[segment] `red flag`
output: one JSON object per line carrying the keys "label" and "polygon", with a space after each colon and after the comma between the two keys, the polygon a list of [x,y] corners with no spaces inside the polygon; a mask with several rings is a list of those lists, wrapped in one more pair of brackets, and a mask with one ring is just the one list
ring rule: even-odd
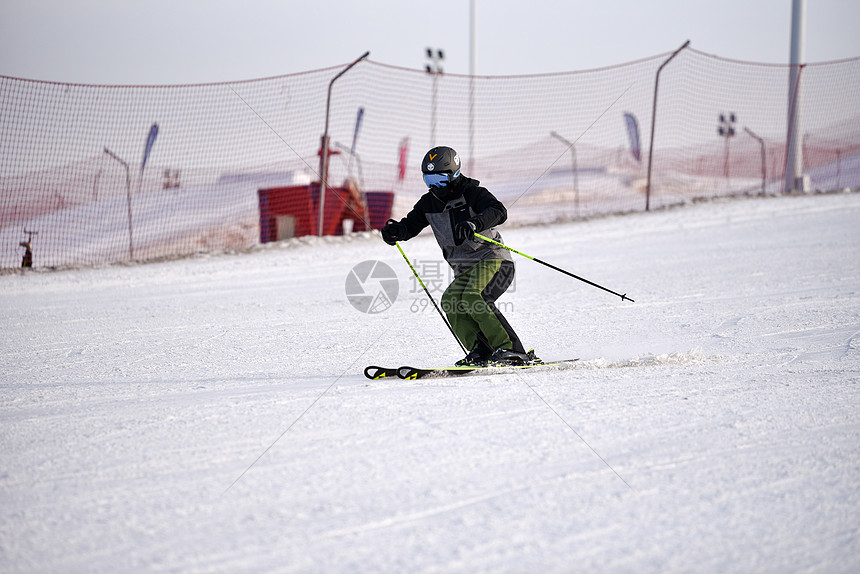
{"label": "red flag", "polygon": [[408,160],[408,144],[409,138],[407,137],[401,140],[400,148],[399,153],[399,163],[398,180],[401,181],[405,178]]}

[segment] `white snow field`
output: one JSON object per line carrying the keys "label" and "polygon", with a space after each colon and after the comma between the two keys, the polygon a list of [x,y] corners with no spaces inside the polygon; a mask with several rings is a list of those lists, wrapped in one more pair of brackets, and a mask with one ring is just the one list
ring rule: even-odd
{"label": "white snow field", "polygon": [[[707,202],[679,208],[565,224],[501,229],[507,244],[635,299],[633,304],[517,256],[517,284],[499,302],[523,340],[545,359],[581,357],[571,368],[406,381],[365,379],[365,365],[449,364],[462,356],[456,343],[414,282],[400,254],[373,233],[334,239],[295,240],[250,251],[151,264],[0,275],[0,314],[3,330],[0,376],[0,565],[1,572],[422,572],[851,573],[860,571],[860,193]],[[379,259],[397,272],[400,290],[394,306],[379,314],[362,314],[345,296],[345,279],[355,263]],[[402,246],[419,270],[432,275],[441,256],[428,232]],[[427,279],[437,300],[443,284]]]}

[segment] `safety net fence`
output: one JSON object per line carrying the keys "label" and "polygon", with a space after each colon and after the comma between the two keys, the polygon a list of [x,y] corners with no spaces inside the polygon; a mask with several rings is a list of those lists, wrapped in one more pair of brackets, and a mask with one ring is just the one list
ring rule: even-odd
{"label": "safety net fence", "polygon": [[[658,208],[704,198],[743,194],[775,194],[784,192],[790,101],[799,102],[804,172],[812,191],[860,188],[860,58],[802,65],[800,91],[789,98],[790,66],[726,60],[687,47],[661,70],[655,107],[656,74],[670,53],[602,69],[524,76],[473,76],[429,73],[365,60],[331,83],[344,66],[261,79],[212,84],[157,86],[110,86],[55,83],[0,76],[0,268],[20,267],[29,258],[34,267],[60,267],[146,260],[218,250],[246,249],[263,242],[304,234],[338,234],[379,227],[389,215],[400,218],[425,190],[420,176],[420,158],[433,145],[447,145],[459,150],[465,174],[479,180],[509,207],[509,224],[543,223]],[[328,178],[323,217],[318,220],[320,155],[330,85]]]}

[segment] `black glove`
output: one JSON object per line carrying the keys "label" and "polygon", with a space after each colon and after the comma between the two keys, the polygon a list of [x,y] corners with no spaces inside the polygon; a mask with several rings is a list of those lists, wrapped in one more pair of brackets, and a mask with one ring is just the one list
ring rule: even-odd
{"label": "black glove", "polygon": [[466,240],[474,240],[477,227],[476,224],[469,220],[458,222],[454,228],[454,234],[455,244],[458,245],[462,244]]}
{"label": "black glove", "polygon": [[406,227],[403,223],[390,219],[381,230],[382,238],[388,245],[395,245],[397,241],[401,241],[408,238],[408,231]]}

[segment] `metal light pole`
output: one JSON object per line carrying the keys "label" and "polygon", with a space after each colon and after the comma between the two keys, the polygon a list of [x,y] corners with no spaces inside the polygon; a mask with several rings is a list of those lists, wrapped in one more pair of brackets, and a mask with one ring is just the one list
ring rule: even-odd
{"label": "metal light pole", "polygon": [[128,216],[129,240],[129,258],[133,260],[133,241],[132,218],[131,193],[130,190],[130,171],[128,163],[123,160],[106,147],[104,147],[104,153],[108,155],[125,167],[126,173]]}
{"label": "metal light pole", "polygon": [[753,138],[759,142],[761,149],[761,157],[762,179],[762,185],[761,192],[764,194],[766,191],[766,146],[764,140],[747,127],[745,127],[745,132]]}
{"label": "metal light pole", "polygon": [[651,127],[651,132],[649,150],[647,178],[646,191],[646,211],[650,211],[651,180],[653,153],[654,138],[656,121],[657,99],[658,94],[659,78],[664,67],[681,51],[691,43],[688,39],[683,45],[674,52],[671,55],[658,69],[656,75],[652,110]]}
{"label": "metal light pole", "polygon": [[727,118],[724,114],[719,114],[718,134],[725,139],[725,152],[724,173],[728,186],[729,180],[729,146],[730,138],[735,136],[735,130],[734,125],[736,122],[736,116],[732,111]]}
{"label": "metal light pole", "polygon": [[841,160],[842,152],[839,148],[835,151],[837,159],[837,180],[836,189],[841,189]]}
{"label": "metal light pole", "polygon": [[444,72],[441,64],[444,59],[444,54],[441,48],[434,51],[432,48],[426,48],[426,55],[429,61],[426,65],[426,73],[433,75],[432,94],[431,125],[431,148],[436,146],[437,96],[437,87],[438,77]]}
{"label": "metal light pole", "polygon": [[575,197],[576,218],[580,218],[580,206],[578,182],[578,169],[575,143],[571,142],[554,131],[551,131],[551,135],[568,146],[568,148],[571,152],[573,177]]}
{"label": "metal light pole", "polygon": [[469,99],[469,139],[468,174],[473,171],[475,153],[474,142],[475,119],[474,115],[475,111],[475,91],[476,55],[476,4],[477,0],[470,0],[470,47],[469,52],[470,56],[469,73],[470,78]]}
{"label": "metal light pole", "polygon": [[806,0],[792,0],[792,13],[788,104],[787,139],[785,178],[785,194],[796,190],[806,192],[806,186],[803,176],[803,168],[804,160],[800,135],[803,131],[802,111],[803,105],[803,95],[801,78],[804,66],[805,52],[805,24]]}
{"label": "metal light pole", "polygon": [[327,175],[328,166],[329,134],[328,136],[330,110],[331,92],[333,84],[337,79],[362,60],[369,56],[369,50],[341,71],[330,81],[328,89],[326,107],[325,129],[321,139],[320,179],[319,207],[318,226],[318,236],[323,236],[325,194],[327,185],[328,173]]}

